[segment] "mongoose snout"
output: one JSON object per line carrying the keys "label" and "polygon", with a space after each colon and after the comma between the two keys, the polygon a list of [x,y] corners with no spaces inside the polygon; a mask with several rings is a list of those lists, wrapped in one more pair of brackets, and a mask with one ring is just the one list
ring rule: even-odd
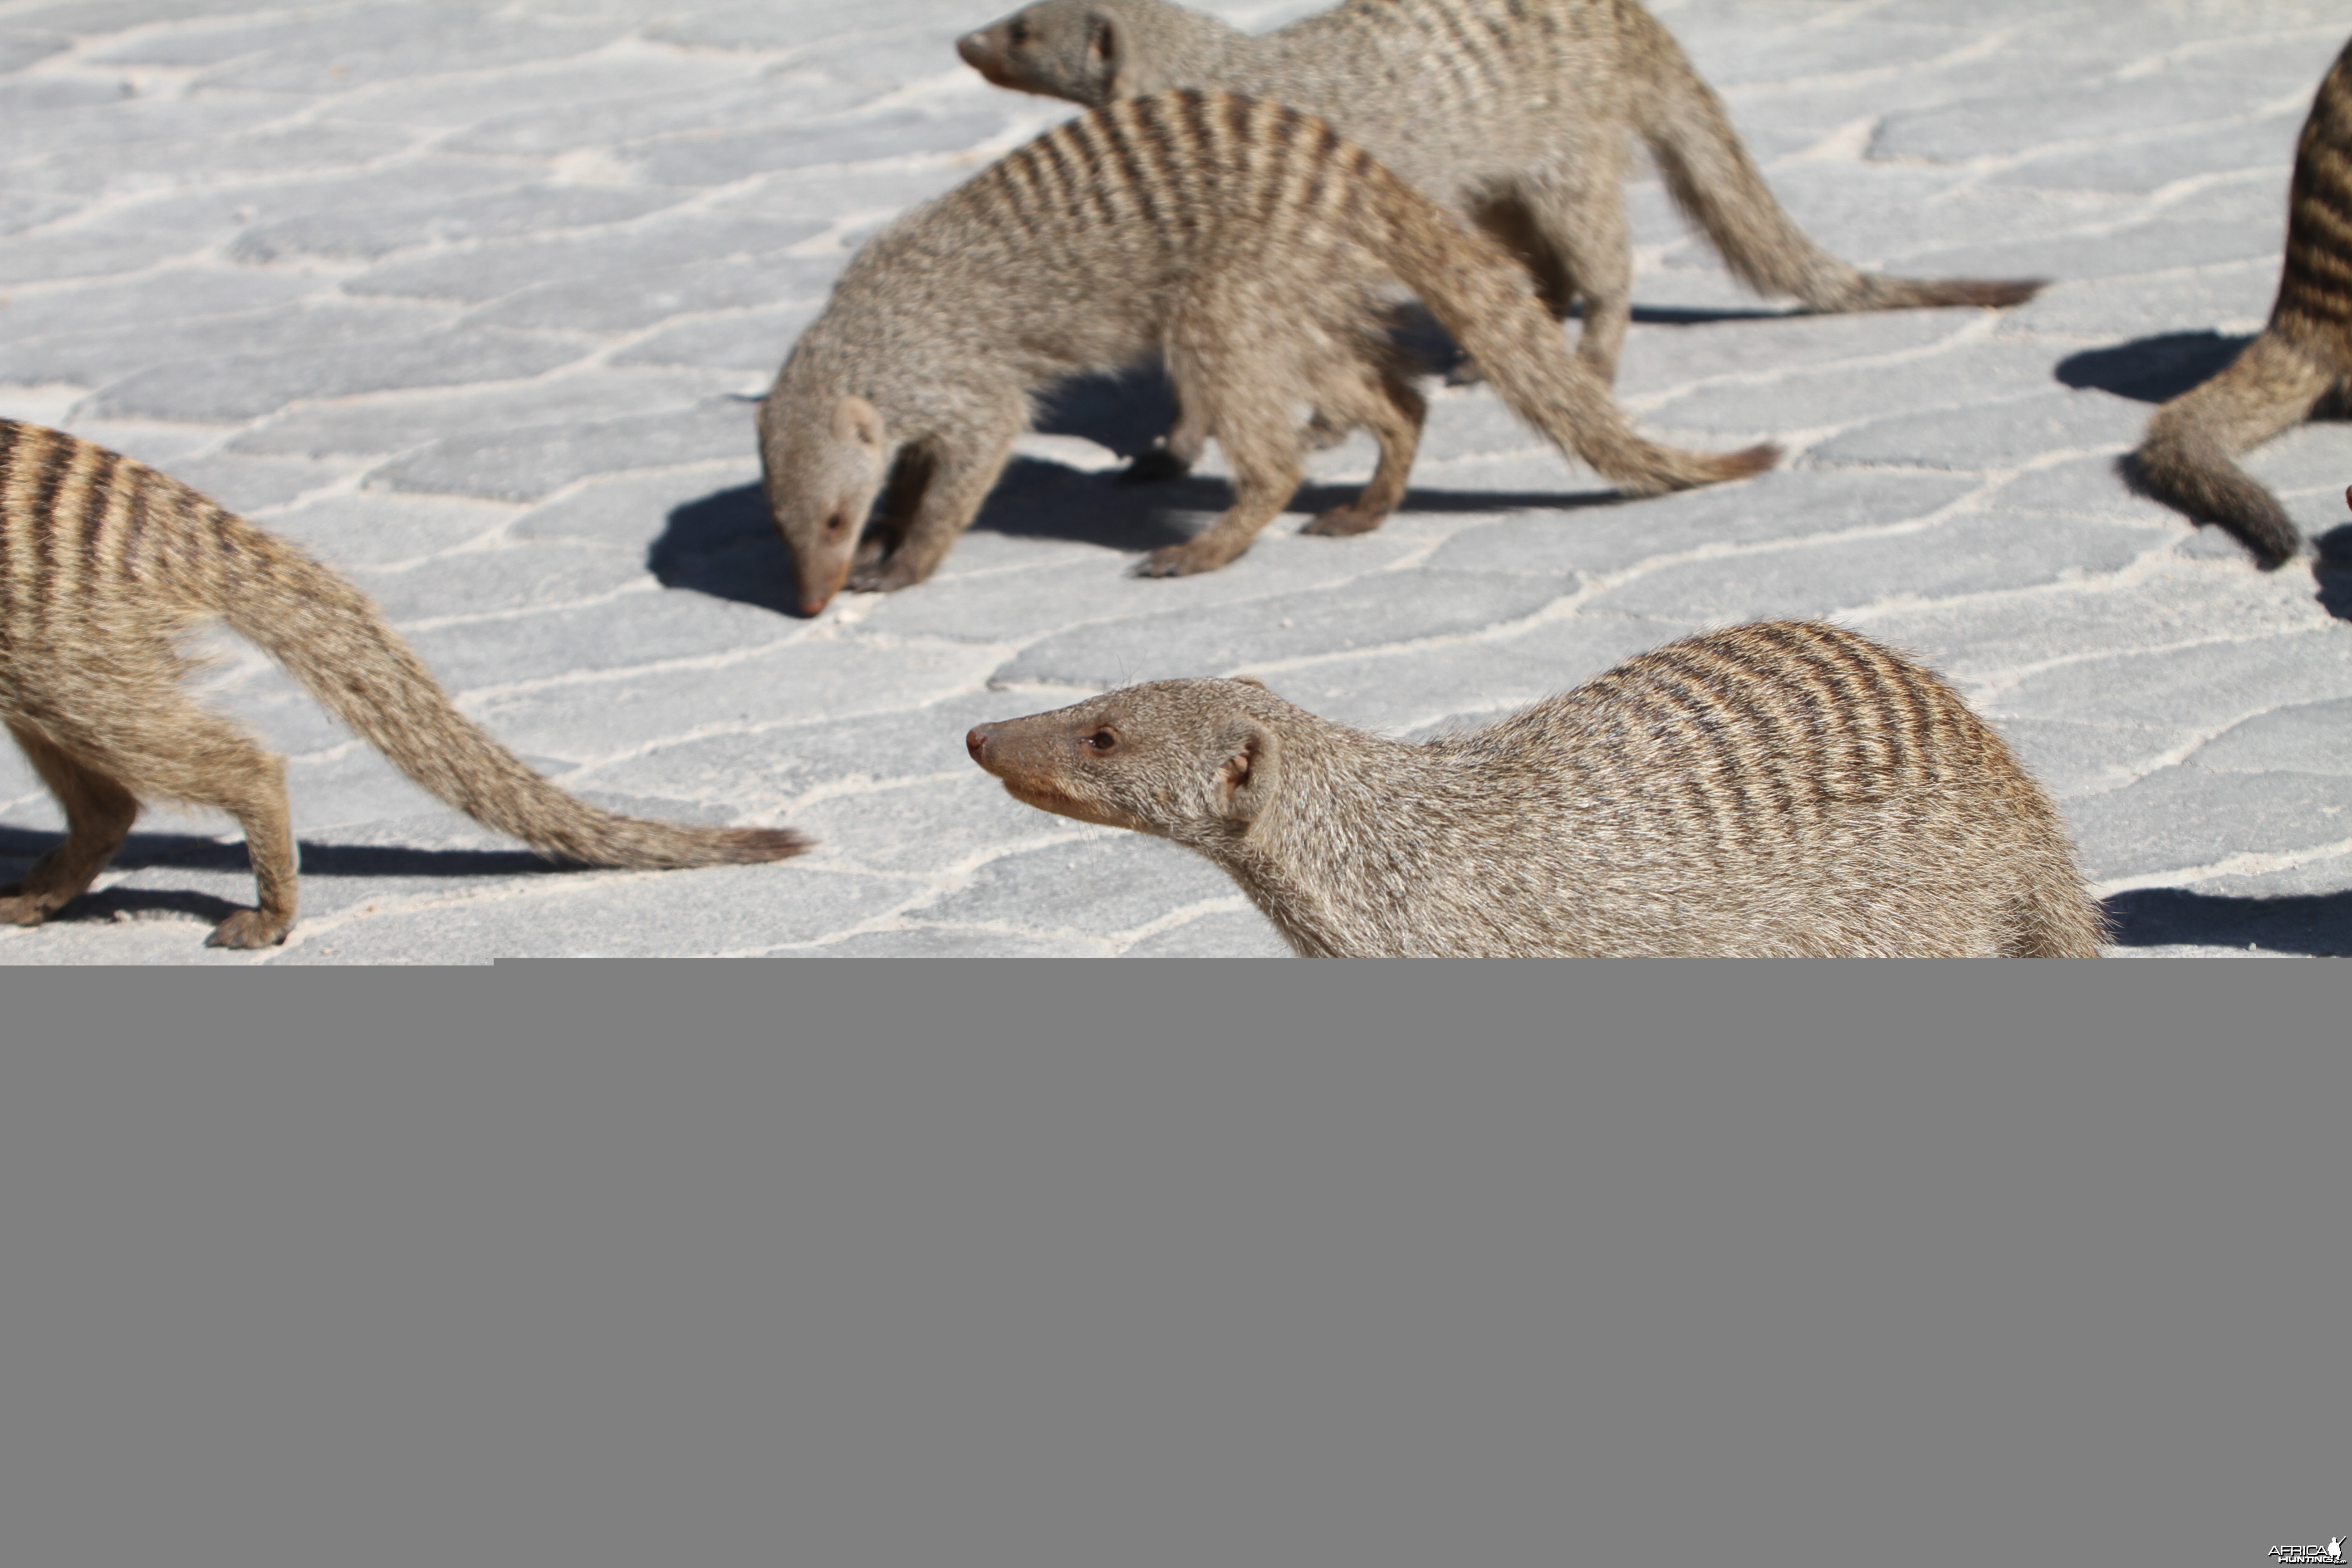
{"label": "mongoose snout", "polygon": [[1080,820],[1149,833],[1160,831],[1097,786],[1101,781],[1089,777],[1088,762],[1116,754],[1120,750],[1118,729],[1094,704],[1055,713],[977,726],[967,733],[967,749],[976,764],[1003,782],[1006,792],[1027,805]]}
{"label": "mongoose snout", "polygon": [[1412,744],[1347,728],[1293,706],[1252,679],[1156,681],[1045,713],[975,727],[966,742],[976,761],[1032,807],[1168,837],[1223,868],[1301,955],[2096,956],[2105,931],[2053,804],[1994,731],[1934,673],[1853,633],[1819,623],[1769,623],[1699,635],[1649,652],[1488,728]]}

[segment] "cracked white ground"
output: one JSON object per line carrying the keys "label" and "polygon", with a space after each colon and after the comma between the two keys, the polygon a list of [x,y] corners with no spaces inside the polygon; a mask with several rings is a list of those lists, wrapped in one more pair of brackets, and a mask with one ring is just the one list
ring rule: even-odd
{"label": "cracked white ground", "polygon": [[[520,954],[1278,953],[1273,931],[1208,865],[1169,846],[1048,817],[1013,802],[963,756],[964,729],[1131,679],[1251,670],[1319,713],[1402,733],[1496,715],[1692,627],[1768,616],[1826,616],[1924,655],[1995,720],[2059,797],[2131,952],[2352,952],[2352,568],[2257,573],[2234,543],[2126,493],[2112,469],[2161,396],[2216,367],[2264,319],[2276,279],[2294,134],[2347,25],[2338,7],[1969,3],[1659,4],[1793,213],[1829,248],[1881,270],[2055,279],[2024,309],[1798,318],[1737,288],[1647,180],[1632,189],[1639,270],[1619,393],[1650,435],[1690,447],[1782,441],[1789,463],[1758,482],[1659,500],[1587,505],[1601,486],[1513,422],[1486,388],[1439,390],[1406,509],[1367,537],[1297,538],[1314,493],[1226,571],[1180,582],[1128,579],[1131,562],[1223,504],[1214,479],[1115,489],[1107,470],[1160,418],[1150,389],[1088,388],[1038,436],[934,582],[800,620],[756,498],[751,406],[851,248],[877,224],[1070,110],[986,87],[949,46],[1005,4],[556,1],[473,9],[249,0],[14,0],[0,10],[0,414],[52,423],[156,464],[314,551],[375,594],[468,711],[572,789],[648,812],[806,828],[823,847],[789,864],[688,873],[555,872],[422,795],[243,646],[223,640],[215,696],[283,751],[304,857],[303,914],[287,947],[254,956],[202,950],[206,928],[253,887],[225,821],[152,812],[92,897],[42,929],[0,931],[5,962],[473,962]],[[2352,429],[2322,422],[2292,432],[2248,459],[2311,536],[2351,524]],[[13,750],[0,757],[0,879],[37,854],[60,817]],[[1363,438],[1317,459],[1318,483],[1360,479],[1371,458]],[[1261,29],[1309,6],[1209,6]]]}

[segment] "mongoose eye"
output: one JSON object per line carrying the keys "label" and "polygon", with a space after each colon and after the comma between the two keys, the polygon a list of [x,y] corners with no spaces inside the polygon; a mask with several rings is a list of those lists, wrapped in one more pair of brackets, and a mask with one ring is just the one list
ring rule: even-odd
{"label": "mongoose eye", "polygon": [[1012,47],[1018,47],[1025,44],[1029,37],[1029,26],[1025,20],[1016,20],[1009,30],[1008,42]]}
{"label": "mongoose eye", "polygon": [[836,511],[828,518],[824,525],[825,535],[829,538],[838,537],[845,528],[846,522],[845,515]]}
{"label": "mongoose eye", "polygon": [[1097,731],[1086,738],[1085,743],[1097,754],[1107,754],[1117,749],[1119,742],[1117,734],[1108,727]]}

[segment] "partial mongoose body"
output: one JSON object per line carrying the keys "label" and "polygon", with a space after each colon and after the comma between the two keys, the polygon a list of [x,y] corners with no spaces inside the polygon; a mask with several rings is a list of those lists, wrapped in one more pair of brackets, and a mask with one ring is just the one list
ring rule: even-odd
{"label": "partial mongoose body", "polygon": [[2261,564],[2273,569],[2297,554],[2302,537],[2273,495],[2237,466],[2233,458],[2308,417],[2322,400],[2352,388],[2352,41],[2323,80],[2301,133],[2291,184],[2285,257],[2273,308],[2265,329],[2225,371],[2161,406],[2129,464],[2141,488],[2200,522],[2216,522],[2246,544]]}
{"label": "partial mongoose body", "polygon": [[1339,535],[1372,529],[1402,500],[1425,409],[1391,335],[1387,288],[1399,279],[1476,352],[1513,411],[1630,493],[1652,493],[1740,477],[1770,465],[1773,447],[1714,456],[1664,448],[1637,437],[1598,379],[1568,353],[1517,266],[1317,120],[1279,104],[1186,90],[1114,104],[1060,125],[874,237],[845,270],[824,313],[799,339],[759,414],[766,498],[794,562],[803,607],[813,615],[844,585],[887,591],[926,579],[975,515],[1030,421],[1034,392],[1074,374],[1118,372],[1162,355],[1184,411],[1175,443],[1193,453],[1213,436],[1232,461],[1237,500],[1207,531],[1146,560],[1146,575],[1180,575],[1225,565],[1281,510],[1302,479],[1302,427],[1311,413],[1327,429],[1370,428],[1381,447],[1377,471],[1357,500],[1318,518],[1308,531]]}
{"label": "partial mongoose body", "polygon": [[250,949],[281,942],[297,915],[297,859],[281,763],[234,722],[197,704],[182,688],[192,666],[175,645],[205,623],[218,618],[284,665],[321,704],[438,799],[551,857],[593,865],[653,868],[778,860],[810,845],[792,830],[670,825],[618,816],[584,804],[542,778],[455,710],[436,681],[362,593],[299,551],[159,471],[81,439],[37,426],[0,419],[0,720],[67,813],[68,839],[35,863],[20,884],[0,889],[0,923],[33,925],[84,892],[120,847],[143,804],[165,799],[224,810],[243,826],[258,888],[258,908],[234,912],[213,931],[207,945]]}
{"label": "partial mongoose body", "polygon": [[1179,87],[1214,88],[1276,100],[1323,118],[1419,189],[1475,216],[1534,269],[1555,318],[1582,301],[1581,356],[1604,382],[1612,380],[1631,314],[1632,251],[1622,192],[1629,131],[1647,143],[1677,205],[1710,238],[1736,277],[1759,291],[1792,295],[1817,311],[2016,303],[2032,297],[2039,282],[1899,279],[1863,272],[1815,245],[1780,206],[1748,157],[1720,103],[1667,31],[1633,0],[1353,0],[1258,37],[1168,0],[1042,0],[958,41],[961,56],[994,84],[1095,105]]}
{"label": "partial mongoose body", "polygon": [[1171,838],[1223,868],[1300,955],[2096,956],[2105,929],[2053,803],[1996,733],[1938,677],[1856,634],[1818,623],[1765,623],[1696,636],[1644,654],[1488,728],[1412,744],[1320,720],[1247,679],[1160,681],[970,731],[967,748],[1018,800],[1049,812]]}

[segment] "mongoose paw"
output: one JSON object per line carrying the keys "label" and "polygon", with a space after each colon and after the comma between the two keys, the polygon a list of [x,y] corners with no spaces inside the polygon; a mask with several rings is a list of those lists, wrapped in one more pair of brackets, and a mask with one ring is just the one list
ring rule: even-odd
{"label": "mongoose paw", "polygon": [[1300,532],[1312,535],[1339,537],[1363,533],[1376,529],[1384,519],[1385,514],[1370,510],[1353,504],[1328,510],[1305,526]]}
{"label": "mongoose paw", "polygon": [[1184,478],[1192,465],[1176,454],[1164,448],[1140,453],[1131,460],[1128,468],[1119,474],[1117,482],[1120,484],[1160,483]]}
{"label": "mongoose paw", "polygon": [[43,922],[47,912],[46,901],[37,896],[22,896],[22,883],[0,887],[0,924],[33,927]]}
{"label": "mongoose paw", "polygon": [[1486,380],[1486,374],[1474,359],[1465,356],[1457,360],[1445,374],[1444,384],[1451,386],[1479,385]]}
{"label": "mongoose paw", "polygon": [[292,923],[291,918],[269,914],[260,910],[243,910],[233,914],[220,923],[206,940],[205,946],[230,949],[255,949],[280,944],[284,942]]}
{"label": "mongoose paw", "polygon": [[1138,564],[1133,574],[1139,577],[1171,577],[1193,574],[1219,569],[1229,562],[1234,556],[1208,544],[1205,537],[1155,551]]}
{"label": "mongoose paw", "polygon": [[846,587],[856,592],[889,593],[913,585],[923,579],[923,574],[893,560],[882,560],[852,571],[846,581]]}

